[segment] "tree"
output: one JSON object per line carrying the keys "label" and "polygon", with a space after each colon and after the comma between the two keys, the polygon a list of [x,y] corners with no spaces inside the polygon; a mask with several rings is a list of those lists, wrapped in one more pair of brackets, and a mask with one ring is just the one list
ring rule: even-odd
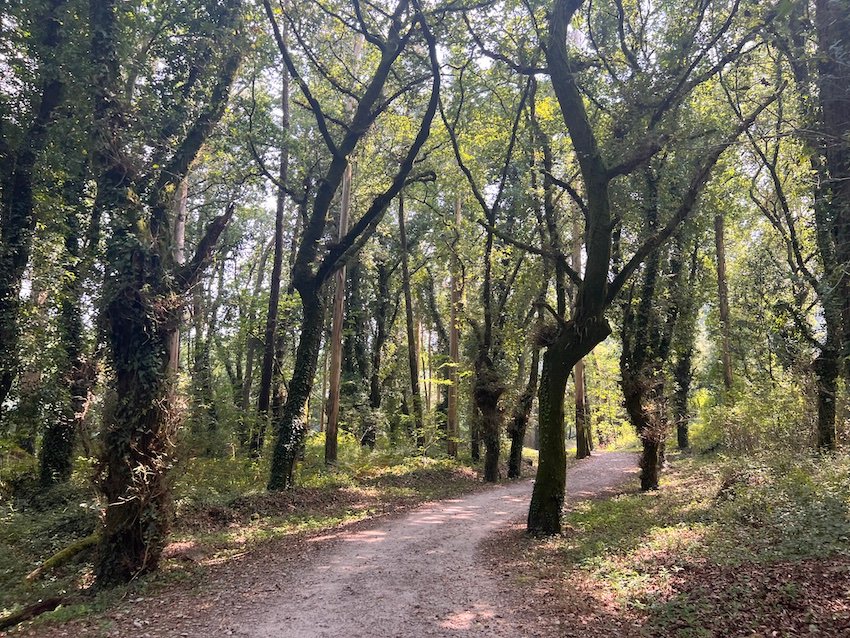
{"label": "tree", "polygon": [[66,0],[51,0],[39,5],[43,12],[36,20],[40,28],[31,58],[38,67],[37,84],[32,97],[32,111],[24,116],[28,122],[21,131],[12,131],[15,123],[5,108],[0,113],[0,218],[0,417],[18,371],[19,311],[19,297],[23,275],[29,259],[36,222],[34,211],[34,183],[39,159],[48,141],[48,134],[57,111],[64,99],[66,79],[60,68],[64,31]]}
{"label": "tree", "polygon": [[[406,2],[401,2],[386,16],[380,15],[368,23],[358,10],[347,19],[340,17],[343,26],[362,35],[378,57],[370,78],[361,85],[365,87],[360,93],[344,90],[357,104],[349,121],[337,127],[342,130],[339,142],[333,135],[326,112],[301,72],[281,32],[276,15],[269,1],[264,0],[264,7],[282,57],[292,79],[309,105],[330,157],[323,176],[310,198],[311,206],[294,262],[292,280],[302,303],[301,334],[296,355],[295,366],[281,413],[275,424],[276,435],[269,480],[269,489],[282,489],[292,484],[294,467],[306,429],[303,419],[303,408],[311,390],[316,369],[326,308],[322,289],[332,274],[357,252],[372,234],[390,203],[405,186],[417,156],[427,140],[437,104],[440,83],[435,40],[424,16],[416,4],[411,9]],[[350,156],[357,148],[379,116],[401,96],[413,93],[423,81],[420,75],[409,76],[387,97],[382,97],[390,88],[387,83],[395,66],[416,34],[427,46],[428,61],[413,57],[412,64],[429,67],[431,81],[430,96],[417,132],[409,144],[389,185],[373,199],[369,207],[344,236],[320,256],[320,249],[331,204],[347,168]],[[310,60],[311,52],[301,32],[290,16],[284,16],[295,38]],[[333,76],[314,64],[314,68],[333,89],[342,89]]]}
{"label": "tree", "polygon": [[[733,5],[707,42],[682,52],[678,66],[660,78],[654,94],[660,96],[648,109],[644,105],[631,131],[639,133],[641,141],[632,153],[617,163],[605,158],[601,144],[600,131],[593,129],[578,82],[578,64],[568,47],[567,28],[583,2],[579,0],[556,0],[549,21],[549,34],[546,50],[548,70],[577,161],[584,191],[585,238],[584,247],[586,262],[583,277],[569,270],[577,288],[574,316],[568,321],[558,318],[558,328],[546,345],[539,394],[541,452],[528,521],[529,532],[551,534],[560,531],[560,515],[564,495],[565,465],[563,396],[570,370],[612,331],[604,314],[629,279],[648,256],[666,241],[689,215],[720,154],[750,125],[766,106],[766,102],[755,109],[742,125],[722,140],[715,142],[712,148],[697,164],[679,204],[668,219],[638,245],[621,270],[612,276],[611,263],[614,230],[621,215],[614,216],[610,194],[611,182],[640,168],[669,141],[659,128],[668,113],[685,100],[694,88],[710,79],[738,55],[755,31],[748,31],[729,49],[709,58],[707,54],[736,21],[737,5]],[[642,72],[639,59],[625,53],[625,74],[652,82],[651,67]],[[615,42],[619,49],[630,51],[628,41]],[[696,15],[698,29],[706,15]],[[663,80],[672,76],[676,79],[669,85]],[[620,12],[619,20],[628,19]],[[681,15],[688,15],[683,6]]]}
{"label": "tree", "polygon": [[[197,50],[183,53],[195,62],[177,93],[162,95],[160,120],[143,118],[138,101],[128,100],[122,86],[121,31],[117,3],[112,0],[92,0],[90,6],[93,124],[93,164],[97,180],[97,206],[110,221],[106,252],[106,281],[103,310],[114,394],[104,421],[101,491],[107,503],[100,545],[97,579],[102,586],[126,581],[157,566],[168,525],[166,472],[171,463],[173,415],[170,406],[169,343],[179,324],[183,297],[194,287],[209,261],[218,239],[234,213],[234,204],[210,222],[191,259],[181,266],[174,263],[172,249],[171,199],[202,147],[225,112],[230,89],[242,58],[241,4],[235,0],[213,7],[192,27],[207,36],[198,39]],[[176,41],[162,40],[163,52],[176,55]],[[153,152],[142,154],[135,140],[148,144]],[[162,78],[169,91],[178,77]],[[153,92],[163,86],[154,81],[148,85]]]}

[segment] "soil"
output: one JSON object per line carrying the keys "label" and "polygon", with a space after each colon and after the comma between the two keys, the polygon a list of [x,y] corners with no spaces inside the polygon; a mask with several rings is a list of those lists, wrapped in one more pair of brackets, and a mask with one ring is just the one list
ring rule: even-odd
{"label": "soil", "polygon": [[[135,636],[142,637],[237,636],[248,638],[388,637],[392,636],[539,637],[562,635],[557,621],[518,591],[515,578],[499,572],[498,565],[482,551],[489,540],[520,524],[527,512],[533,481],[520,479],[463,497],[429,503],[401,516],[349,526],[334,533],[284,545],[273,543],[206,574],[210,581],[200,584],[198,592],[179,587],[151,598],[129,599],[110,615],[108,621],[76,622],[60,627],[32,629],[38,636]],[[636,457],[632,453],[601,453],[571,466],[567,478],[568,502],[614,494],[636,475]]]}

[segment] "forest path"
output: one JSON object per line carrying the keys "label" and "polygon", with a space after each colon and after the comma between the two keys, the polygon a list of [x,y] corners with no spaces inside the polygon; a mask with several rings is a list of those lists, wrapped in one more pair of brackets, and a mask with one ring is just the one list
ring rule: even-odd
{"label": "forest path", "polygon": [[[464,497],[427,504],[398,519],[383,522],[359,531],[341,534],[334,543],[310,556],[310,560],[294,568],[277,569],[270,563],[262,579],[277,590],[272,597],[241,608],[224,623],[230,635],[258,638],[313,638],[326,637],[371,638],[413,636],[485,636],[489,638],[527,636],[522,619],[515,616],[510,583],[501,583],[480,559],[479,545],[496,531],[526,516],[533,482],[523,479]],[[567,497],[570,502],[614,493],[637,472],[635,454],[609,451],[579,462],[568,470]]]}

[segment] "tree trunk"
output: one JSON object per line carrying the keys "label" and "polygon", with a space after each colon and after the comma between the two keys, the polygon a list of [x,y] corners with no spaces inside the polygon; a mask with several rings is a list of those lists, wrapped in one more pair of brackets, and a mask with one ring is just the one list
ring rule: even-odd
{"label": "tree trunk", "polygon": [[475,402],[481,415],[480,425],[485,451],[484,480],[488,482],[497,482],[499,477],[500,436],[502,419],[499,407],[499,400],[504,390],[501,380],[491,361],[485,359],[476,362],[476,375],[474,383],[474,390]]}
{"label": "tree trunk", "polygon": [[[219,417],[215,402],[211,359],[212,335],[215,331],[217,310],[217,302],[209,309],[204,308],[204,302],[202,286],[196,285],[193,291],[193,309],[195,329],[195,343],[192,370],[192,415],[193,435],[202,442],[197,452],[206,457],[214,457],[219,453],[218,428]],[[223,286],[223,270],[219,278],[219,295]]]}
{"label": "tree trunk", "polygon": [[642,491],[658,490],[659,486],[659,477],[660,469],[663,464],[663,442],[651,437],[642,437],[642,453],[640,463],[641,472],[640,477]]}
{"label": "tree trunk", "polygon": [[530,533],[551,535],[561,532],[561,511],[563,506],[565,487],[566,457],[564,423],[564,399],[568,377],[575,364],[610,334],[610,327],[604,318],[599,317],[578,323],[571,321],[561,326],[553,342],[549,344],[543,357],[543,364],[538,395],[539,408],[540,450],[538,466],[528,517],[527,528]]}
{"label": "tree trunk", "polygon": [[418,447],[424,448],[424,421],[422,401],[420,393],[419,374],[419,347],[416,337],[416,326],[413,314],[413,305],[410,279],[407,238],[405,225],[404,202],[403,196],[399,196],[398,217],[399,224],[402,276],[402,286],[405,304],[406,328],[411,391],[414,422],[414,433]]}
{"label": "tree trunk", "polygon": [[[251,395],[254,382],[254,368],[257,357],[257,338],[252,334],[256,320],[256,307],[252,301],[248,312],[245,342],[245,370],[241,380],[239,405],[240,413],[238,417],[237,432],[239,443],[242,448],[248,447],[255,455],[259,448],[251,449],[253,434],[248,413],[251,403]],[[259,296],[264,278],[268,256],[273,247],[273,241],[269,246],[261,249],[254,287],[253,299]],[[256,422],[253,427],[257,427]]]}
{"label": "tree trunk", "polygon": [[[390,292],[389,288],[390,270],[385,262],[379,261],[376,266],[377,272],[377,299],[375,315],[376,328],[372,346],[370,369],[369,396],[369,406],[374,411],[380,410],[382,402],[381,370],[382,360],[382,351],[387,338],[387,328],[390,300]],[[361,439],[361,444],[373,448],[376,441],[377,433],[375,419],[371,417]]]}
{"label": "tree trunk", "polygon": [[828,211],[828,217],[831,221],[831,233],[834,238],[839,275],[837,291],[840,302],[843,327],[841,353],[843,361],[842,372],[845,376],[845,386],[850,387],[850,191],[850,74],[847,69],[847,53],[850,48],[850,14],[845,3],[838,0],[815,0],[815,23],[817,38],[817,63],[820,115],[817,145],[823,157],[825,168],[820,176],[821,205]]}
{"label": "tree trunk", "polygon": [[[82,427],[90,392],[95,380],[95,368],[93,362],[87,360],[82,315],[82,301],[88,266],[97,246],[87,246],[85,258],[81,246],[81,233],[78,211],[85,183],[82,173],[79,178],[64,186],[64,198],[68,211],[66,216],[65,243],[66,259],[64,265],[63,289],[58,323],[64,357],[62,364],[69,394],[63,401],[62,410],[55,420],[48,423],[43,434],[40,456],[40,482],[43,487],[67,481],[71,475],[75,440]],[[96,225],[95,213],[91,213],[90,230]],[[94,232],[95,245],[99,234]]]}
{"label": "tree trunk", "polygon": [[156,273],[136,270],[134,264],[144,259],[140,254],[131,259],[120,252],[120,262],[112,264],[118,274],[106,295],[108,302],[106,314],[112,368],[115,376],[115,392],[104,420],[104,427],[101,488],[107,504],[96,572],[98,584],[107,585],[125,582],[157,567],[168,526],[166,470],[171,462],[171,441],[175,419],[170,407],[170,385],[168,346],[178,323],[177,308],[163,316],[161,308],[168,307],[164,296],[151,296],[145,289],[145,281]]}
{"label": "tree trunk", "polygon": [[822,450],[827,450],[831,451],[836,449],[836,401],[837,379],[839,372],[838,354],[824,348],[814,361],[814,370],[816,378],[818,412],[817,417],[817,447]]}
{"label": "tree trunk", "polygon": [[662,461],[662,445],[667,433],[666,420],[664,409],[663,382],[660,371],[643,368],[633,371],[626,362],[628,355],[621,359],[621,379],[626,410],[642,444],[642,454],[640,462],[641,472],[640,478],[642,490],[654,490],[659,488],[659,474]]}
{"label": "tree trunk", "polygon": [[459,366],[460,362],[459,349],[460,332],[459,317],[461,298],[458,278],[460,270],[459,257],[457,253],[461,219],[461,200],[458,195],[455,200],[455,228],[456,238],[452,245],[452,259],[450,277],[450,314],[449,337],[449,354],[450,360],[447,415],[447,453],[453,457],[457,457],[459,432],[458,415],[459,383]]}
{"label": "tree trunk", "polygon": [[[346,267],[342,266],[334,275],[335,284],[332,317],[332,326],[330,344],[330,375],[329,382],[327,416],[325,431],[325,463],[330,465],[337,463],[338,449],[338,434],[341,382],[342,348],[342,332],[343,328],[346,280]],[[338,223],[338,239],[342,238],[347,231],[351,197],[352,166],[349,161],[344,174],[341,187],[340,213]]]}
{"label": "tree trunk", "polygon": [[721,358],[724,387],[727,391],[731,389],[733,384],[729,316],[728,286],[726,274],[725,245],[724,220],[723,213],[715,215],[714,224],[716,250],[719,312],[721,336]]}
{"label": "tree trunk", "polygon": [[[101,586],[126,582],[158,565],[168,526],[168,496],[167,471],[172,464],[173,433],[178,422],[172,408],[169,345],[179,322],[185,292],[193,287],[209,261],[218,239],[233,215],[233,205],[209,225],[188,268],[172,268],[168,195],[186,175],[193,159],[224,113],[229,91],[241,60],[241,49],[234,40],[222,67],[209,71],[216,76],[212,96],[175,152],[178,160],[159,171],[155,188],[145,204],[138,198],[135,166],[145,163],[143,157],[125,155],[130,146],[124,142],[126,116],[115,96],[120,94],[121,77],[118,51],[120,32],[116,0],[94,0],[90,1],[93,125],[98,143],[91,154],[98,177],[96,207],[100,206],[112,229],[106,245],[104,316],[114,391],[104,411],[100,486],[106,504],[95,581]],[[240,15],[235,2],[220,24],[222,30],[232,34]],[[149,140],[152,146],[166,140]]]}
{"label": "tree trunk", "polygon": [[691,361],[694,348],[690,347],[680,354],[674,367],[674,376],[675,388],[673,394],[673,415],[677,433],[677,443],[680,450],[689,449],[689,423],[690,417],[688,407],[690,388],[693,375]]}
{"label": "tree trunk", "polygon": [[470,450],[471,460],[477,464],[480,460],[481,436],[481,415],[475,397],[474,391],[470,391],[470,409],[469,420],[470,442]]}
{"label": "tree trunk", "polygon": [[514,411],[511,422],[508,427],[508,431],[511,443],[508,468],[508,478],[520,478],[522,471],[522,453],[527,426],[533,405],[533,400],[537,391],[539,360],[539,346],[532,344],[532,358],[528,381],[523,392],[518,399]]}
{"label": "tree trunk", "polygon": [[268,490],[279,490],[291,487],[293,483],[295,464],[300,453],[307,427],[305,421],[304,408],[309,397],[315,377],[325,317],[325,304],[321,290],[305,285],[299,288],[303,311],[300,329],[300,339],[296,354],[294,371],[276,430],[277,434],[273,452]]}
{"label": "tree trunk", "polygon": [[284,250],[283,243],[286,194],[283,187],[288,183],[290,116],[290,80],[288,71],[284,64],[282,69],[281,92],[281,150],[278,169],[278,180],[280,184],[277,190],[273,259],[268,305],[263,344],[263,355],[257,409],[258,421],[250,446],[252,454],[257,455],[261,452],[264,442],[265,429],[268,422],[275,363],[275,354],[282,269]]}
{"label": "tree trunk", "polygon": [[41,18],[46,22],[39,45],[43,48],[45,62],[39,70],[41,88],[36,100],[31,122],[12,157],[5,158],[9,165],[0,167],[1,182],[0,187],[0,292],[0,421],[3,415],[3,407],[10,392],[19,366],[19,298],[23,274],[29,261],[36,224],[34,212],[34,198],[35,168],[39,156],[46,146],[51,122],[65,95],[64,84],[60,75],[59,50],[62,43],[62,18],[60,14],[67,0],[49,0]]}
{"label": "tree trunk", "polygon": [[[173,232],[172,255],[173,262],[178,265],[185,264],[185,235],[187,219],[188,187],[187,179],[181,180],[174,199],[174,208],[175,218]],[[169,344],[169,354],[170,366],[169,371],[173,376],[179,372],[180,350],[180,330],[176,329],[172,335]]]}
{"label": "tree trunk", "polygon": [[584,361],[578,361],[573,370],[575,397],[576,452],[576,459],[582,459],[591,456],[590,427],[587,416],[584,370]]}

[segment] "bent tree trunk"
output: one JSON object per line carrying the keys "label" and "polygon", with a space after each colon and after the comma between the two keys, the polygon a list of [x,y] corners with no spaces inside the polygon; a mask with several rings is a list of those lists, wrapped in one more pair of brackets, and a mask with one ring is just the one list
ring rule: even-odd
{"label": "bent tree trunk", "polygon": [[604,318],[600,316],[578,323],[571,321],[562,326],[553,342],[549,344],[543,357],[543,365],[538,396],[540,445],[539,463],[528,516],[527,528],[530,533],[551,535],[561,532],[561,511],[563,506],[565,487],[566,459],[564,421],[564,398],[568,377],[575,364],[584,357],[610,334],[610,326]]}
{"label": "bent tree trunk", "polygon": [[300,329],[300,336],[293,374],[276,429],[277,433],[268,486],[268,490],[280,490],[293,486],[295,464],[298,457],[307,426],[304,420],[304,408],[311,391],[317,367],[323,327],[325,322],[325,304],[320,286],[308,286],[299,288],[303,312]]}

